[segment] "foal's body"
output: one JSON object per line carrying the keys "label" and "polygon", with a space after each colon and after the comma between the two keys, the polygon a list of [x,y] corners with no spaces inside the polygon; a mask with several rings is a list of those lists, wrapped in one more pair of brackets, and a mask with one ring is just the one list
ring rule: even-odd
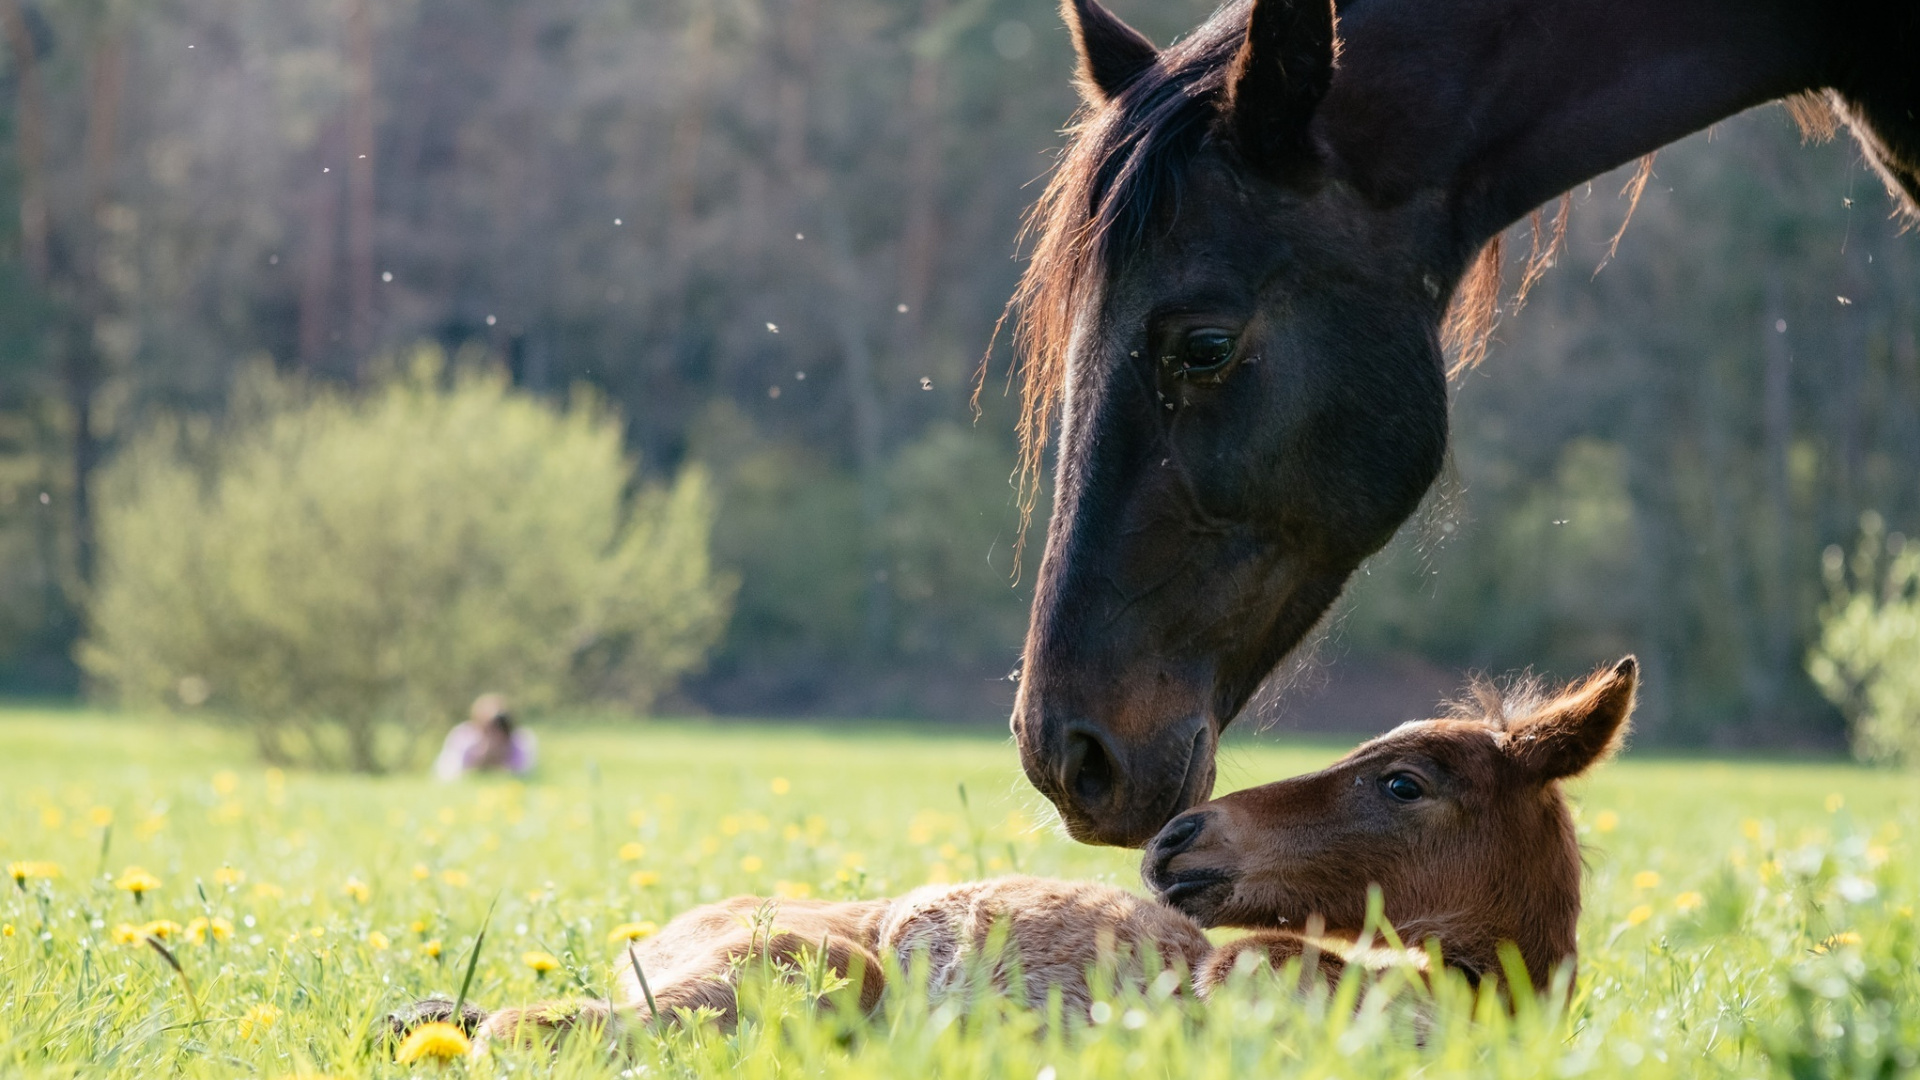
{"label": "foal's body", "polygon": [[[1636,679],[1631,659],[1551,699],[1529,694],[1487,697],[1458,717],[1408,724],[1362,746],[1325,770],[1218,798],[1172,821],[1147,848],[1142,872],[1155,901],[1098,883],[1019,877],[923,888],[895,899],[837,902],[742,897],[689,911],[615,962],[621,1003],[565,1002],[502,1010],[484,1018],[482,1035],[519,1041],[586,1024],[618,1028],[710,1010],[729,1026],[737,1019],[736,979],[750,960],[794,970],[818,963],[847,980],[863,1011],[879,1005],[889,971],[924,969],[934,998],[969,994],[979,979],[1038,1009],[1057,993],[1068,1015],[1088,1016],[1093,971],[1137,987],[1172,969],[1204,997],[1250,955],[1275,967],[1303,953],[1316,958],[1312,973],[1336,974],[1348,963],[1426,965],[1425,952],[1388,953],[1365,939],[1369,888],[1382,890],[1385,918],[1414,946],[1437,941],[1446,963],[1474,980],[1499,973],[1499,948],[1514,946],[1539,990],[1574,956],[1582,868],[1560,782],[1608,755],[1624,733]],[[1202,930],[1214,926],[1244,927],[1255,933],[1216,948]],[[445,1014],[447,1003],[424,1002],[406,1022]]]}

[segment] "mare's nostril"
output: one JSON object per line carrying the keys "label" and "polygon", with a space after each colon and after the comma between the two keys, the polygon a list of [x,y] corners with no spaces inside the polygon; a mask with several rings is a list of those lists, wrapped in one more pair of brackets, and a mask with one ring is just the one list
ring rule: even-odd
{"label": "mare's nostril", "polygon": [[1103,805],[1114,791],[1116,770],[1113,758],[1097,738],[1085,731],[1072,731],[1067,736],[1062,771],[1063,786],[1084,809],[1092,809]]}

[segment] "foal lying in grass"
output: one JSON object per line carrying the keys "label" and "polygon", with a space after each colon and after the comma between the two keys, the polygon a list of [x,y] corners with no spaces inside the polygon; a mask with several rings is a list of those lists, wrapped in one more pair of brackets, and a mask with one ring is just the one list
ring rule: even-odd
{"label": "foal lying in grass", "polygon": [[[1328,976],[1379,952],[1362,940],[1370,885],[1383,890],[1385,917],[1408,943],[1437,942],[1445,963],[1473,979],[1499,972],[1499,947],[1512,943],[1538,991],[1575,955],[1582,863],[1560,783],[1607,757],[1625,736],[1637,671],[1631,658],[1557,695],[1481,688],[1448,718],[1409,723],[1363,745],[1324,770],[1217,798],[1170,821],[1146,848],[1142,875],[1159,903],[1101,884],[1014,877],[919,889],[897,899],[843,902],[738,898],[688,911],[640,946],[619,964],[622,1005],[590,1001],[555,1002],[462,1017],[486,1039],[525,1041],[580,1026],[624,1027],[711,1010],[725,1027],[736,1021],[736,980],[745,960],[765,960],[789,970],[820,963],[851,985],[863,1010],[876,1008],[885,990],[885,956],[904,969],[922,955],[934,998],[961,991],[970,974],[981,973],[1036,1008],[1057,991],[1067,1009],[1084,1016],[1091,1003],[1088,972],[1103,967],[1136,986],[1155,976],[1150,959],[1184,973],[1204,997],[1249,953],[1276,967],[1297,956],[1313,957]],[[426,1001],[395,1020],[403,1026],[447,1017],[450,1002]],[[1215,948],[1202,931],[1212,926],[1251,928],[1253,933]],[[1412,950],[1393,959],[1424,970],[1427,953]],[[989,933],[1004,925],[1004,949],[989,951]]]}

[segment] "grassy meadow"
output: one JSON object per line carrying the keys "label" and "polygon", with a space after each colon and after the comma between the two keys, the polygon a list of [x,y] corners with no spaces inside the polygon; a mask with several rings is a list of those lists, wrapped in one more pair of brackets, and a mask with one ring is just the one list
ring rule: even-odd
{"label": "grassy meadow", "polygon": [[[1075,846],[1054,829],[1003,735],[899,726],[774,727],[667,723],[542,729],[543,766],[533,779],[441,785],[417,776],[366,778],[273,771],[251,761],[244,739],[215,729],[82,711],[0,711],[0,862],[20,865],[0,896],[0,1075],[121,1078],[440,1075],[797,1077],[1195,1077],[1895,1076],[1920,1069],[1920,943],[1915,934],[1920,787],[1912,776],[1839,764],[1626,758],[1573,787],[1589,865],[1580,972],[1569,1000],[1506,1014],[1448,984],[1408,1022],[1413,989],[1301,1000],[1249,981],[1202,1005],[1157,991],[1096,1006],[1096,1024],[1064,1031],[1003,1003],[981,1002],[967,1014],[902,993],[872,1022],[809,1009],[798,991],[766,993],[734,1036],[693,1029],[643,1043],[635,1060],[612,1060],[586,1039],[553,1056],[507,1053],[479,1065],[401,1066],[369,1034],[388,1010],[429,993],[455,994],[489,905],[496,905],[469,995],[484,1006],[606,990],[620,939],[695,904],[742,892],[860,898],[1008,870],[1138,884],[1132,853]],[[1338,754],[1338,745],[1232,743],[1224,761],[1222,791],[1311,768]],[[185,977],[137,937],[163,931]]]}

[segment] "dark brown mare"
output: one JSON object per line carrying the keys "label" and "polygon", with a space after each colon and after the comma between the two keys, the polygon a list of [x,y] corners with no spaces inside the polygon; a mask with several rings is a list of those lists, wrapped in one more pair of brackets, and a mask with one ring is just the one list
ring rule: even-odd
{"label": "dark brown mare", "polygon": [[1058,480],[1012,723],[1027,773],[1081,840],[1135,846],[1212,790],[1216,738],[1274,667],[1315,625],[1363,559],[1382,547],[1423,498],[1444,460],[1448,415],[1442,328],[1449,309],[1491,315],[1487,251],[1503,229],[1569,187],[1747,107],[1792,94],[1803,119],[1825,108],[1848,126],[1906,211],[1920,193],[1920,4],[1851,0],[1348,0],[1335,15],[1325,0],[1231,2],[1190,37],[1161,51],[1091,0],[1064,0],[1079,51],[1086,108],[1032,221],[1037,243],[1017,299],[1029,474],[1059,414]]}

